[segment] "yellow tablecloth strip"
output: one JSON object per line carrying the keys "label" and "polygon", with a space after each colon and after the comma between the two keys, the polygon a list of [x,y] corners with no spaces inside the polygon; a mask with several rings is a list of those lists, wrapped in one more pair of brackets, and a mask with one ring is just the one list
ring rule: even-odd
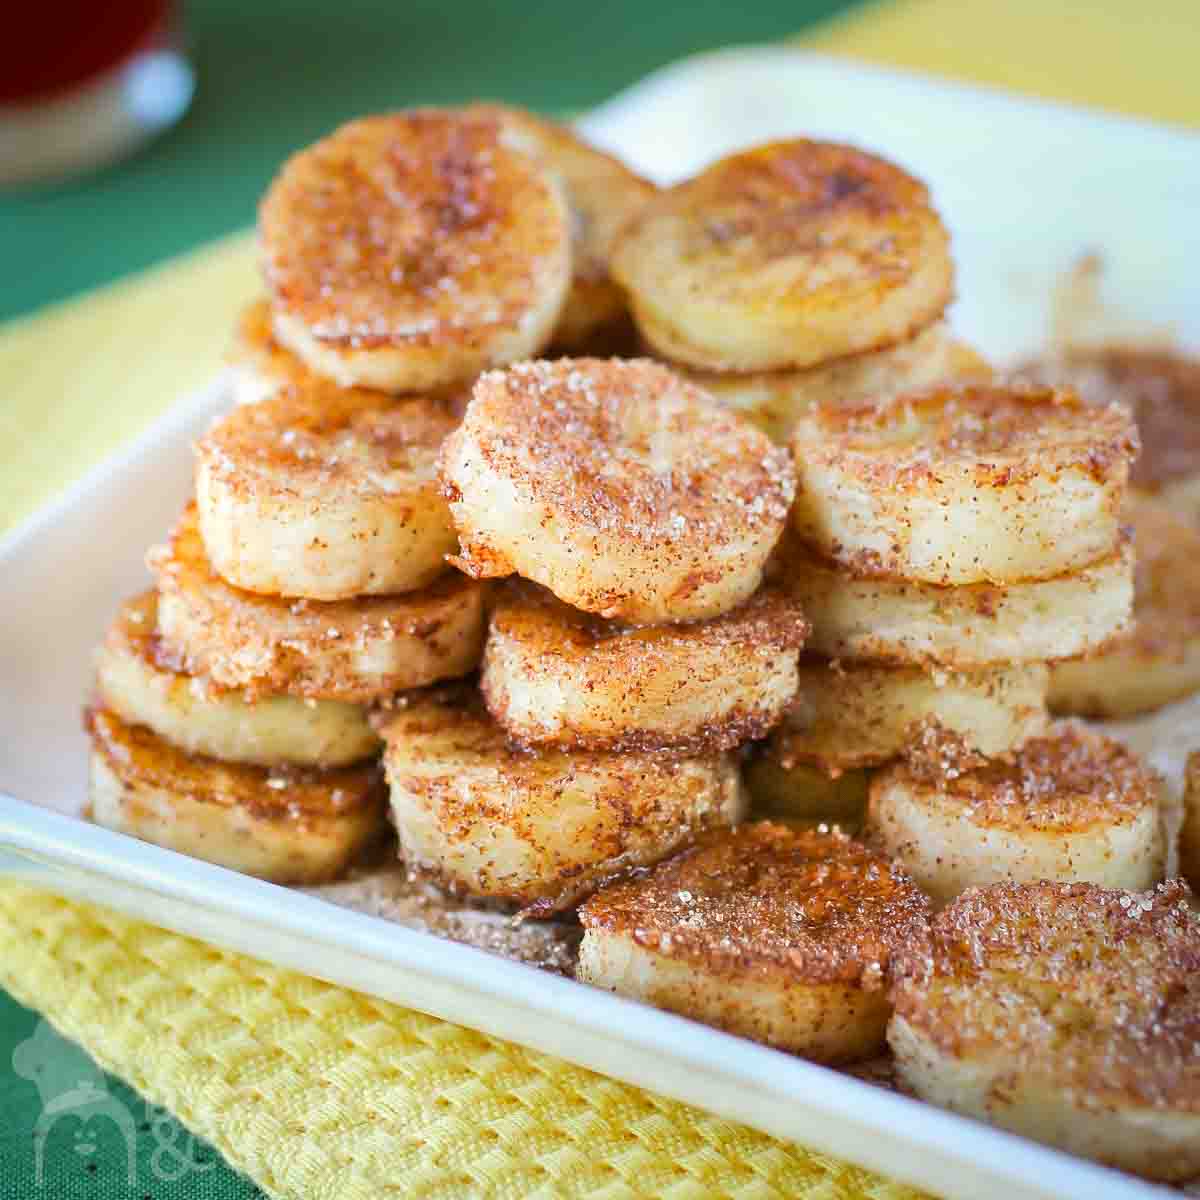
{"label": "yellow tablecloth strip", "polygon": [[57,1031],[83,1044],[102,1066],[127,1080],[153,1103],[166,1107],[273,1195],[298,1200],[381,1200],[389,1196],[535,1198],[698,1200],[726,1196],[746,1200],[916,1200],[917,1193],[832,1160],[520,1047],[82,904],[73,904],[11,881],[0,883],[0,982],[23,1002],[48,1014]]}
{"label": "yellow tablecloth strip", "polygon": [[1194,0],[981,0],[872,0],[797,39],[807,48],[873,62],[1180,125],[1200,127],[1200,89],[1197,85],[1197,65],[1200,61],[1200,2]]}
{"label": "yellow tablecloth strip", "polygon": [[254,241],[250,233],[238,233],[147,271],[0,327],[0,533],[50,499],[63,488],[131,438],[177,400],[212,378],[228,346],[232,321],[241,304],[259,291]]}

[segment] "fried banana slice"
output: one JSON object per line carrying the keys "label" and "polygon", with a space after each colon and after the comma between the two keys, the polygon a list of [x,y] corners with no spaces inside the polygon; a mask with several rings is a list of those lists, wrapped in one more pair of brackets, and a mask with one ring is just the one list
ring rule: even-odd
{"label": "fried banana slice", "polygon": [[952,337],[945,322],[937,321],[908,340],[879,350],[852,355],[798,371],[779,371],[747,374],[706,372],[683,369],[680,373],[724,403],[750,419],[779,444],[787,444],[797,421],[818,404],[853,405],[909,391],[920,390],[951,379],[989,379],[992,371],[983,358],[970,347]]}
{"label": "fried banana slice", "polygon": [[605,881],[665,857],[700,831],[737,822],[745,808],[736,762],[726,755],[680,758],[658,754],[546,750],[532,753],[513,748],[476,694],[464,688],[410,698],[381,723],[393,819],[405,864],[456,893],[522,905],[526,915],[544,916],[567,907]]}
{"label": "fried banana slice", "polygon": [[1007,880],[1026,882],[1049,880],[1092,882],[1107,887],[1148,888],[1163,878],[1166,849],[1162,810],[1162,780],[1122,744],[1072,723],[1061,723],[1008,756],[978,765],[962,761],[959,745],[928,743],[923,755],[881,770],[871,780],[866,829],[873,843],[898,859],[936,902],[947,903],[966,888]]}
{"label": "fried banana slice", "polygon": [[471,379],[486,368],[535,354],[547,343],[558,320],[571,278],[570,219],[563,191],[553,176],[517,148],[501,122],[478,114],[422,109],[357,119],[289,159],[267,192],[258,214],[263,266],[278,339],[316,371],[345,386],[364,386],[393,392],[420,391]]}
{"label": "fried banana slice", "polygon": [[916,665],[937,665],[964,671],[998,665],[1036,663],[1098,651],[1128,630],[1132,611],[1134,558],[1131,540],[1122,536],[1115,552],[1088,567],[1051,579],[1008,585],[979,584],[950,587],[880,576],[858,576],[812,553],[793,537],[787,536],[766,570],[769,581],[787,590],[799,603],[812,627],[806,649],[830,658]]}
{"label": "fried banana slice", "polygon": [[92,820],[107,828],[238,871],[281,884],[313,884],[332,880],[386,829],[385,795],[379,772],[373,765],[319,771],[229,763],[184,752],[144,726],[128,724],[112,712],[100,709],[88,714],[92,747],[89,794]]}
{"label": "fried banana slice", "polygon": [[204,678],[186,673],[177,658],[164,643],[158,628],[158,596],[152,590],[126,601],[96,655],[96,691],[103,706],[126,723],[144,726],[187,754],[264,766],[340,767],[375,756],[381,743],[369,724],[365,707],[329,700],[304,700],[287,696],[267,696],[251,701],[243,692],[218,688]]}
{"label": "fried banana slice", "polygon": [[585,930],[576,976],[581,980],[765,1043],[824,1062],[850,1062],[870,1057],[882,1049],[889,1010],[885,987],[891,954],[928,920],[928,903],[901,869],[834,829],[794,830],[766,821],[708,835],[644,877],[603,888],[579,910]]}
{"label": "fried banana slice", "polygon": [[859,574],[878,574],[948,586],[978,583],[1012,584],[1045,579],[1087,567],[1110,554],[1116,545],[1129,468],[1138,448],[1137,432],[1126,409],[1116,405],[1101,409],[1084,405],[1074,393],[1014,386],[962,383],[851,406],[816,405],[797,422],[791,443],[799,480],[792,521],[801,538],[820,553]]}
{"label": "fried banana slice", "polygon": [[212,567],[230,584],[251,592],[326,601],[412,591],[429,585],[446,570],[446,556],[457,547],[457,538],[436,472],[441,445],[458,423],[452,406],[433,396],[390,397],[312,379],[253,404],[240,405],[216,420],[195,445],[195,488],[200,530]]}
{"label": "fried banana slice", "polygon": [[1043,664],[989,668],[968,672],[862,663],[841,663],[805,656],[801,659],[797,692],[780,725],[771,736],[774,756],[782,763],[804,760],[830,772],[879,765],[903,754],[931,727],[960,740],[964,749],[989,757],[1014,749],[1046,728],[1045,696],[1048,672]]}
{"label": "fried banana slice", "polygon": [[793,494],[793,471],[785,453],[757,430],[660,365],[647,360],[565,359],[521,364],[480,378],[461,426],[446,442],[441,467],[462,548],[457,564],[474,577],[519,574],[545,586],[568,605],[609,618],[645,624],[714,617],[739,606],[758,588],[766,560],[782,530]]}
{"label": "fried banana slice", "polygon": [[801,368],[902,342],[940,317],[953,295],[953,269],[947,234],[922,183],[884,159],[844,145],[803,140],[770,143],[720,160],[696,177],[659,194],[626,225],[613,250],[610,270],[627,292],[640,333],[663,357],[703,369],[746,372]]}
{"label": "fried banana slice", "polygon": [[671,749],[688,753],[729,749],[748,739],[762,736],[777,722],[797,688],[797,658],[808,629],[799,607],[776,592],[761,591],[732,613],[697,623],[627,628],[571,608],[537,586],[521,582],[506,587],[492,608],[480,685],[490,711],[512,739],[522,744],[617,750]]}
{"label": "fried banana slice", "polygon": [[901,1080],[922,1099],[1107,1165],[1166,1182],[1184,1182],[1200,1173],[1200,920],[1189,906],[1190,892],[1175,879],[1146,892],[1108,890],[1086,883],[999,884],[969,891],[934,919],[930,935],[915,938],[896,958],[895,1011],[887,1033]]}
{"label": "fried banana slice", "polygon": [[552,339],[555,349],[565,352],[579,349],[605,328],[618,324],[627,312],[623,293],[609,275],[608,262],[617,233],[658,191],[655,185],[637,175],[616,157],[596,148],[564,125],[517,108],[482,103],[469,108],[466,112],[493,118],[501,124],[509,141],[557,178],[567,198],[571,219],[572,249],[572,281]]}
{"label": "fried banana slice", "polygon": [[1132,495],[1126,504],[1124,517],[1132,525],[1135,560],[1132,632],[1095,655],[1053,664],[1048,701],[1055,712],[1093,717],[1126,717],[1151,711],[1200,689],[1200,530],[1177,517],[1159,499]]}
{"label": "fried banana slice", "polygon": [[485,624],[484,589],[458,572],[448,572],[426,589],[399,595],[326,602],[284,599],[251,593],[230,586],[211,568],[200,536],[195,505],[190,503],[166,544],[152,548],[146,559],[159,585],[159,630],[187,673],[207,676],[222,687],[243,689],[250,699],[279,694],[366,704],[405,690],[471,673],[480,662]]}

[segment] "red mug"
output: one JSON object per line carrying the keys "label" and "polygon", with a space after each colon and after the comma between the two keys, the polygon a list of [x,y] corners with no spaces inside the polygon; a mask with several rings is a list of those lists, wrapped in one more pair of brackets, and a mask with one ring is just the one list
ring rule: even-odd
{"label": "red mug", "polygon": [[184,54],[180,8],[169,0],[38,0],[15,6],[5,21],[5,36],[0,41],[0,183],[26,183],[77,172],[118,158],[177,120],[188,107],[194,88],[194,74]]}

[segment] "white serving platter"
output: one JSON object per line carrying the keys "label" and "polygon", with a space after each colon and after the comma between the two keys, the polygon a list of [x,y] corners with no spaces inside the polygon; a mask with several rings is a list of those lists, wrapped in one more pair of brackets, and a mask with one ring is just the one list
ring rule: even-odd
{"label": "white serving platter", "polygon": [[[0,544],[0,871],[530,1046],[864,1165],[946,1196],[1014,1200],[1121,1200],[1171,1194],[834,1072],[510,961],[111,833],[82,822],[86,749],[79,709],[89,686],[90,654],[121,598],[146,584],[142,555],[175,517],[190,485],[190,440],[229,399],[221,379],[171,412]],[[1082,252],[1099,248],[1105,257],[1106,304],[1140,328],[1172,329],[1184,343],[1200,345],[1200,138],[1182,132],[774,49],[747,49],[707,56],[664,70],[588,116],[585,130],[657,179],[675,178],[734,146],[805,131],[881,149],[929,180],[953,230],[961,271],[956,325],[987,352],[1003,360],[1033,351],[1045,340],[1049,289]],[[1154,753],[1177,760],[1191,722],[1174,719],[1168,746],[1150,738]]]}

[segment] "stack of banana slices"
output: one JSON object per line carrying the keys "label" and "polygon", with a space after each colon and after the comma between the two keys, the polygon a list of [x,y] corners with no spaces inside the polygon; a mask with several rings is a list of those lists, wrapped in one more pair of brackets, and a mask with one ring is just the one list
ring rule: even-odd
{"label": "stack of banana slices", "polygon": [[1120,519],[1138,435],[1125,407],[1086,407],[1068,390],[983,382],[946,385],[856,405],[813,404],[792,435],[799,482],[790,540],[775,562],[775,578],[802,606],[813,627],[808,649],[826,660],[806,659],[796,702],[751,769],[751,780],[776,809],[817,814],[867,798],[866,833],[905,866],[928,895],[944,904],[968,886],[1003,880],[1086,880],[1111,887],[1142,888],[1161,880],[1166,855],[1158,781],[1130,752],[1108,737],[1046,718],[1047,662],[1100,651],[1129,627],[1133,589],[1133,551]]}
{"label": "stack of banana slices", "polygon": [[387,796],[379,765],[378,710],[415,690],[468,676],[479,667],[485,633],[487,586],[448,565],[458,541],[436,469],[442,444],[461,419],[474,380],[483,369],[539,354],[552,341],[567,347],[617,337],[627,320],[621,294],[604,267],[614,231],[655,189],[558,126],[517,110],[482,105],[458,111],[420,110],[355,121],[289,160],[267,193],[259,217],[266,296],[237,322],[232,367],[237,404],[195,444],[195,495],[166,542],[147,556],[157,588],[125,603],[97,656],[96,691],[87,719],[92,739],[91,812],[101,824],[273,881],[308,885],[337,877],[387,830]]}
{"label": "stack of banana slices", "polygon": [[795,139],[760,146],[722,159],[695,177],[657,195],[629,222],[614,247],[612,273],[627,288],[638,331],[646,348],[786,445],[793,426],[815,401],[852,403],[959,377],[986,377],[990,370],[977,353],[952,337],[942,316],[953,296],[954,270],[946,231],[923,183],[880,157],[840,144]]}
{"label": "stack of banana slices", "polygon": [[[237,401],[195,444],[194,498],[149,561],[156,588],[125,603],[99,652],[92,707],[91,813],[100,824],[272,881],[307,885],[336,878],[393,828],[407,875],[461,904],[530,919],[579,912],[578,978],[823,1062],[854,1063],[893,1047],[900,1074],[919,1095],[1135,1170],[1175,1180],[1200,1169],[1197,1059],[1175,1061],[1200,1026],[1200,931],[1181,881],[1166,882],[1158,777],[1113,739],[1047,716],[1048,665],[1129,651],[1134,558],[1121,519],[1137,436],[1129,411],[1047,386],[1000,383],[941,323],[954,283],[947,236],[924,186],[887,161],[843,146],[796,139],[737,154],[663,193],[556,125],[508,107],[407,111],[354,121],[288,161],[262,201],[259,224],[266,297],[239,318],[232,365]],[[1141,589],[1169,624],[1182,605],[1166,567]],[[1182,857],[1200,875],[1200,787],[1193,786]],[[1130,939],[1133,967],[1113,962],[1113,938]],[[831,821],[864,822],[862,842]],[[776,819],[749,821],[751,797]],[[1055,1093],[1057,1054],[1071,1088]],[[606,357],[628,343],[647,356]]]}

